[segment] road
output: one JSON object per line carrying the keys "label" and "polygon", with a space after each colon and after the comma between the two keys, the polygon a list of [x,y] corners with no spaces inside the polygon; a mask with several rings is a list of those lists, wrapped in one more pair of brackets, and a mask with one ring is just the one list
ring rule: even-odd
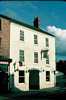
{"label": "road", "polygon": [[23,92],[17,93],[10,93],[6,94],[8,93],[0,95],[0,100],[28,100],[26,99],[31,100],[37,100],[35,99],[40,100],[58,100],[56,99],[60,100],[61,97],[61,100],[65,100],[66,96],[66,88],[57,87],[53,88],[45,89],[41,91],[31,91],[27,93],[28,92],[22,93]]}

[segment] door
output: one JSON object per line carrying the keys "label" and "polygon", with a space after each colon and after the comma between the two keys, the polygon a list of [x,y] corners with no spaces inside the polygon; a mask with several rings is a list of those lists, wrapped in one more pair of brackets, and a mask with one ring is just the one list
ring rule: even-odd
{"label": "door", "polygon": [[0,71],[0,92],[3,92],[8,91],[8,74],[4,72]]}
{"label": "door", "polygon": [[8,91],[8,64],[0,64],[0,92],[4,92]]}
{"label": "door", "polygon": [[36,89],[39,89],[39,71],[37,70],[30,70],[29,73],[29,89],[34,89],[32,90]]}

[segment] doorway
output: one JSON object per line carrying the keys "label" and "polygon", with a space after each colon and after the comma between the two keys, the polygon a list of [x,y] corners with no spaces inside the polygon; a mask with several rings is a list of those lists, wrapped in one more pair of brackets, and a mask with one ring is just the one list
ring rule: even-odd
{"label": "doorway", "polygon": [[30,70],[29,73],[29,89],[34,90],[39,89],[39,70]]}

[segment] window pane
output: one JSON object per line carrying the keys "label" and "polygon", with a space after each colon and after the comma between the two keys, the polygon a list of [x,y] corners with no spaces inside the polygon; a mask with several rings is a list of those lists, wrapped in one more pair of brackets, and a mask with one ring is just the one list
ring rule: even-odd
{"label": "window pane", "polygon": [[34,44],[38,44],[38,42],[37,35],[34,35]]}
{"label": "window pane", "polygon": [[46,59],[46,64],[49,64],[49,58],[48,51],[43,51],[41,54],[41,59],[44,58]]}
{"label": "window pane", "polygon": [[49,55],[46,59],[46,64],[49,64]]}
{"label": "window pane", "polygon": [[19,83],[24,83],[24,77],[19,77]]}
{"label": "window pane", "polygon": [[21,31],[20,29],[20,40],[24,41],[24,31]]}
{"label": "window pane", "polygon": [[50,46],[49,45],[49,41],[47,37],[46,39],[46,47]]}
{"label": "window pane", "polygon": [[38,52],[34,52],[34,63],[38,63]]}
{"label": "window pane", "polygon": [[20,50],[19,54],[20,58],[21,63],[23,60],[24,62],[24,50]]}
{"label": "window pane", "polygon": [[19,71],[19,76],[24,76],[24,71]]}
{"label": "window pane", "polygon": [[25,82],[25,78],[24,71],[19,71],[19,83],[24,83]]}
{"label": "window pane", "polygon": [[46,71],[46,81],[50,81],[50,71]]}
{"label": "window pane", "polygon": [[48,51],[44,51],[43,53],[42,51],[43,58],[47,58],[48,56]]}

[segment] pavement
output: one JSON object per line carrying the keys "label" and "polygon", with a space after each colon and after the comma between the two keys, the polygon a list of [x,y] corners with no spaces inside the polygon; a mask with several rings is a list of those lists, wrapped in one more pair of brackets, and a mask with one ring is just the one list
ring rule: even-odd
{"label": "pavement", "polygon": [[66,96],[66,87],[61,88],[63,87],[53,87],[55,88],[50,88],[39,90],[33,90],[24,92],[18,91],[20,92],[17,92],[13,93],[15,92],[11,93],[0,94],[0,100],[23,100],[27,99],[34,100],[36,99],[41,100],[57,100],[59,98],[60,99],[61,97],[61,100],[65,100]]}

